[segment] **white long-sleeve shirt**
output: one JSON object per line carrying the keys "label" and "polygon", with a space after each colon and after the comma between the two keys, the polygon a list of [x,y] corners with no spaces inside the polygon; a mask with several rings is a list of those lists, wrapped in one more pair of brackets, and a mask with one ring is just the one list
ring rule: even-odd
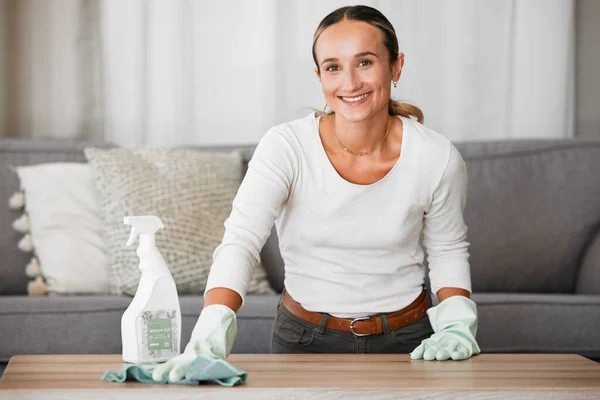
{"label": "white long-sleeve shirt", "polygon": [[409,118],[399,117],[403,122],[403,136],[400,158],[386,176],[373,184],[361,185],[348,182],[337,173],[327,156],[320,138],[318,117],[311,115],[271,128],[259,142],[234,200],[231,214],[225,223],[225,234],[221,245],[216,249],[206,288],[223,287],[234,290],[244,299],[254,266],[275,221],[280,248],[285,267],[285,286],[290,295],[308,310],[329,313],[338,317],[351,318],[398,310],[410,304],[421,292],[425,274],[423,250],[419,243],[421,231],[428,256],[431,288],[434,294],[442,287],[457,287],[471,291],[467,230],[463,217],[466,196],[467,176],[465,164],[459,152],[448,139]]}

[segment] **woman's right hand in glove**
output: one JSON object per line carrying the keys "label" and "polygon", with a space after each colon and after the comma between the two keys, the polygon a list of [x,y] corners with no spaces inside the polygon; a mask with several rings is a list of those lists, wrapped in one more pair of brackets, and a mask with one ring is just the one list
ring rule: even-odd
{"label": "woman's right hand in glove", "polygon": [[156,367],[152,374],[153,381],[162,381],[163,377],[167,377],[169,382],[176,382],[184,379],[187,372],[193,361],[199,356],[215,359],[221,359],[226,360],[229,355],[237,333],[236,314],[231,308],[221,304],[213,304],[207,306],[203,309],[193,330],[190,340],[183,353]]}

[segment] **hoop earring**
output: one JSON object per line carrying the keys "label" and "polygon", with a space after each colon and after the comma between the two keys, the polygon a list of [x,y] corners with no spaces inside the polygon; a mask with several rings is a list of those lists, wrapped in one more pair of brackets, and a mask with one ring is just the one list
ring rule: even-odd
{"label": "hoop earring", "polygon": [[392,81],[394,88],[397,88],[398,81]]}

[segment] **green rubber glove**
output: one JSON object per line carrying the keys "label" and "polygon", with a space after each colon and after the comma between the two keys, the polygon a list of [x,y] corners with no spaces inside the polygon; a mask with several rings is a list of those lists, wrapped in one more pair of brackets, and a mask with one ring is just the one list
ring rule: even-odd
{"label": "green rubber glove", "polygon": [[176,382],[184,379],[187,372],[191,364],[198,356],[202,356],[213,359],[219,359],[226,360],[229,355],[237,333],[237,329],[236,316],[235,312],[225,305],[215,304],[206,307],[202,310],[192,333],[191,338],[183,353],[156,367],[152,373],[152,379],[157,382],[164,381],[164,377],[168,372],[168,382]]}
{"label": "green rubber glove", "polygon": [[463,296],[452,296],[441,302],[437,306],[430,308],[427,312],[434,334],[429,338],[424,340],[411,354],[411,359],[437,360],[441,361],[450,359],[455,360],[463,360],[480,353],[480,349],[475,339],[478,323],[477,306],[472,300]]}

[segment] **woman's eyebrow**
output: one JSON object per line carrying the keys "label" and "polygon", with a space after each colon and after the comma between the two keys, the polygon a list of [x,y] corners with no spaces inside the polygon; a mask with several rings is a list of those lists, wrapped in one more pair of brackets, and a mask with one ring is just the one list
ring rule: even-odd
{"label": "woman's eyebrow", "polygon": [[357,58],[363,57],[369,55],[373,56],[377,58],[379,57],[374,53],[369,51],[366,52],[364,52],[356,54],[354,57]]}
{"label": "woman's eyebrow", "polygon": [[[354,57],[354,58],[358,58],[363,57],[369,55],[373,56],[377,58],[379,57],[374,53],[369,51],[365,52],[363,52],[355,54]],[[321,62],[321,66],[322,65],[328,62],[335,62],[339,60],[336,58],[327,58]]]}

